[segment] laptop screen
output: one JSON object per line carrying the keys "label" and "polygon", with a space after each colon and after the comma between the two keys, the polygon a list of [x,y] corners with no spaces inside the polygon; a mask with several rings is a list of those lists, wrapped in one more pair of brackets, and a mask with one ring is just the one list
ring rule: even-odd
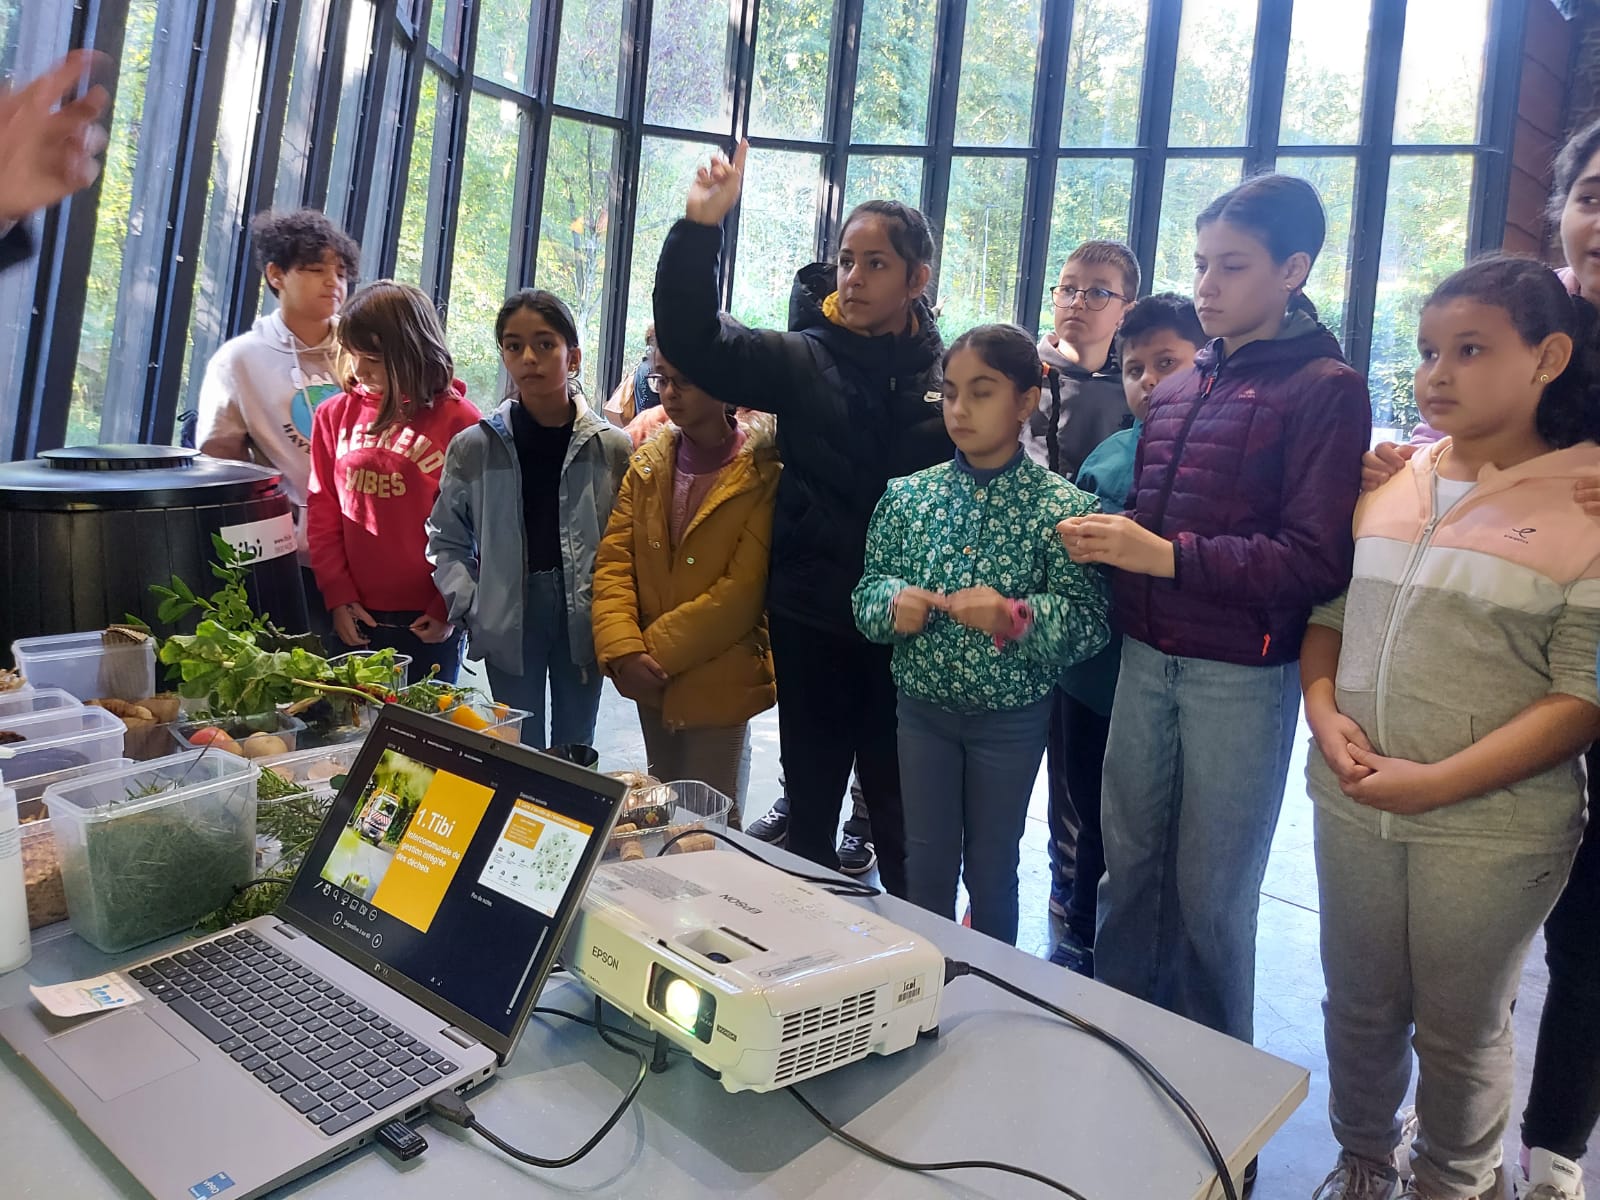
{"label": "laptop screen", "polygon": [[544,980],[604,845],[625,787],[621,783],[433,718],[391,708],[378,720],[331,809],[285,901],[300,929],[410,995],[419,989],[444,1002],[446,1015],[464,1014],[471,1022],[457,1021],[487,1041],[505,1054]]}

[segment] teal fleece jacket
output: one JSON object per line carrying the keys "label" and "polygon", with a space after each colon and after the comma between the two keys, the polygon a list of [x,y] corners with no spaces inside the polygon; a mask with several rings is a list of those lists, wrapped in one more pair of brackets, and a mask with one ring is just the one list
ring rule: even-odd
{"label": "teal fleece jacket", "polygon": [[[1066,480],[1021,456],[988,481],[954,461],[891,481],[871,520],[864,573],[852,596],[857,628],[871,641],[893,645],[893,675],[901,692],[953,712],[1009,711],[1026,707],[1048,696],[1063,666],[1089,657],[1108,642],[1107,591],[1097,571],[1072,564],[1054,527],[1060,520],[1097,511],[1095,501]],[[994,639],[935,611],[921,634],[896,634],[890,602],[907,585],[948,594],[984,584],[1011,598],[1028,603],[1033,623],[1019,639],[997,648]]]}

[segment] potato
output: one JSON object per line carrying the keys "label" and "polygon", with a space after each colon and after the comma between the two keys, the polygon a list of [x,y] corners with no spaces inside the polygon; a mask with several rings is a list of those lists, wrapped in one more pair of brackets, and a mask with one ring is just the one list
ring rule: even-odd
{"label": "potato", "polygon": [[289,753],[288,743],[279,735],[263,732],[257,732],[247,737],[239,748],[243,756],[250,759],[265,758]]}

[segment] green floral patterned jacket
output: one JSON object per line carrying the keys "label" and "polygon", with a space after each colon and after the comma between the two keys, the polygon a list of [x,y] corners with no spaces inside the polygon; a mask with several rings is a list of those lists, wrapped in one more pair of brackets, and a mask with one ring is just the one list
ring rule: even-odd
{"label": "green floral patterned jacket", "polygon": [[[1099,571],[1072,564],[1054,528],[1060,520],[1097,511],[1096,500],[1048,470],[1022,457],[986,484],[952,461],[891,482],[873,516],[867,542],[864,576],[852,594],[856,624],[867,639],[893,645],[893,672],[898,688],[912,696],[955,713],[1022,709],[1048,696],[1064,666],[1086,659],[1108,643],[1108,600]],[[921,634],[901,635],[894,632],[891,601],[909,585],[947,594],[976,585],[988,585],[1009,598],[1027,601],[1033,615],[1031,627],[1017,640],[997,649],[994,639],[935,611]]]}

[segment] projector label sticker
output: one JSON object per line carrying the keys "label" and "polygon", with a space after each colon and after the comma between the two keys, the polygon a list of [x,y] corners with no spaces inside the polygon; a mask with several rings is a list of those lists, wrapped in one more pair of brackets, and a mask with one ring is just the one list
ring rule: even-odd
{"label": "projector label sticker", "polygon": [[631,887],[645,892],[657,901],[668,902],[697,899],[710,894],[708,890],[689,880],[679,878],[644,861],[610,864],[605,870],[596,873],[590,888],[619,895]]}
{"label": "projector label sticker", "polygon": [[900,986],[894,1004],[894,1008],[898,1009],[921,1000],[924,994],[924,976],[919,975],[903,982]]}
{"label": "projector label sticker", "polygon": [[823,968],[839,960],[840,956],[837,952],[828,951],[802,956],[757,970],[754,974],[759,978],[771,980],[786,979]]}

